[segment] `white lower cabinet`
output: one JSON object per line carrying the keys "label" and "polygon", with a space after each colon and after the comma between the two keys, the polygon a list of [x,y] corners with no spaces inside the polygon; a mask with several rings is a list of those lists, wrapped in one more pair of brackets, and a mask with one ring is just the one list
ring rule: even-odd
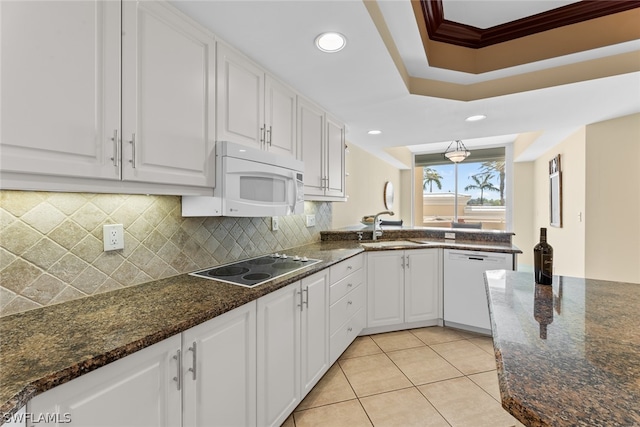
{"label": "white lower cabinet", "polygon": [[252,302],[188,330],[182,333],[183,397],[183,426],[188,427],[216,426],[225,427],[256,426],[256,302]]}
{"label": "white lower cabinet", "polygon": [[181,422],[181,392],[177,387],[177,374],[180,363],[176,356],[181,347],[180,335],[176,335],[98,369],[37,396],[29,402],[27,412],[37,417],[55,414],[61,420],[70,421],[64,425],[81,427],[126,425],[131,426],[179,426]]}
{"label": "white lower cabinet", "polygon": [[441,249],[418,249],[402,251],[395,250],[371,252],[367,253],[367,283],[368,287],[367,304],[367,328],[383,328],[377,331],[392,330],[397,326],[419,322],[425,325],[436,324],[441,317],[441,292],[442,282]]}
{"label": "white lower cabinet", "polygon": [[137,426],[255,426],[255,377],[256,303],[252,302],[130,355],[37,396],[29,402],[28,412],[32,414],[56,414],[68,426],[114,426],[118,425]]}
{"label": "white lower cabinet", "polygon": [[364,277],[364,255],[358,255],[331,267],[330,274],[331,281],[330,290],[330,362],[332,365],[360,333],[366,324],[366,287]]}
{"label": "white lower cabinet", "polygon": [[328,271],[324,270],[258,299],[257,316],[257,426],[280,426],[299,403],[329,368],[329,300]]}

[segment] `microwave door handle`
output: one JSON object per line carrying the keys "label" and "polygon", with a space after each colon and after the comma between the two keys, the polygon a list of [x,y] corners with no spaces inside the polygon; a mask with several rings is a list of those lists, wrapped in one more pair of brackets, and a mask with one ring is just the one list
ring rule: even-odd
{"label": "microwave door handle", "polygon": [[295,213],[295,210],[298,198],[298,186],[296,180],[297,182],[297,174],[294,170],[292,173],[291,171],[291,181],[293,188],[293,199],[291,202],[291,209],[292,213]]}

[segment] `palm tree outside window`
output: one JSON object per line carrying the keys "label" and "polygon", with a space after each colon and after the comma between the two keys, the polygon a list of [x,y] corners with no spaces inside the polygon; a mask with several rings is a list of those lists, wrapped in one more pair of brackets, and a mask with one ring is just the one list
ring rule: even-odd
{"label": "palm tree outside window", "polygon": [[[455,188],[456,169],[450,160],[443,158],[442,153],[415,154],[415,165],[422,169],[420,175],[422,179],[422,203],[416,203],[415,224],[430,227],[450,227],[455,217],[460,222],[482,223],[482,229],[506,230],[506,189],[507,178],[506,174],[505,147],[471,150],[471,155],[464,161],[458,164],[457,173],[458,188]],[[458,211],[456,216],[454,200],[457,193]]]}

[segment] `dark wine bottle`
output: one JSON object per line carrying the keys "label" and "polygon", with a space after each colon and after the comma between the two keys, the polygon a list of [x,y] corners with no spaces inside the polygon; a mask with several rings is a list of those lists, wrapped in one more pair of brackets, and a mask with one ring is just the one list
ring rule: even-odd
{"label": "dark wine bottle", "polygon": [[553,274],[553,248],[547,243],[546,228],[540,228],[540,241],[534,248],[534,275],[536,284],[550,285],[552,284]]}

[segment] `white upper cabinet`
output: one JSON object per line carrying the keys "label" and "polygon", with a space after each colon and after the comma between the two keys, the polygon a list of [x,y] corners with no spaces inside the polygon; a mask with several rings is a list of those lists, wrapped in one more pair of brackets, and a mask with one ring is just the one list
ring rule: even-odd
{"label": "white upper cabinet", "polygon": [[232,48],[219,42],[217,56],[217,88],[218,92],[217,105],[217,140],[226,140],[281,154],[296,156],[295,116],[296,112],[296,93],[285,85],[266,74],[262,68]]}
{"label": "white upper cabinet", "polygon": [[217,137],[217,141],[230,141],[258,148],[262,148],[264,140],[264,71],[241,54],[225,44],[218,42],[217,47]]}
{"label": "white upper cabinet", "polygon": [[306,200],[311,196],[324,196],[325,183],[324,164],[324,112],[321,108],[301,97],[298,100],[298,139],[300,143],[302,157],[305,167],[304,184]]}
{"label": "white upper cabinet", "polygon": [[298,138],[301,151],[301,157],[305,165],[305,200],[314,200],[343,201],[345,196],[345,132],[344,125],[327,115],[323,109],[302,97],[298,97]]}
{"label": "white upper cabinet", "polygon": [[2,43],[2,174],[12,174],[2,188],[72,191],[127,191],[162,194],[183,194],[175,186],[212,188],[214,184],[215,39],[164,2],[108,1],[52,2],[1,2]]}
{"label": "white upper cabinet", "polygon": [[268,151],[298,157],[296,127],[296,106],[297,94],[291,89],[270,76],[266,74],[265,81],[265,141]]}
{"label": "white upper cabinet", "polygon": [[341,198],[345,196],[345,129],[343,124],[327,115],[326,118],[326,157],[326,182],[325,195],[330,196]]}
{"label": "white upper cabinet", "polygon": [[32,174],[119,179],[119,169],[111,159],[118,141],[112,139],[120,130],[120,26],[121,4],[115,1],[49,2],[15,1],[1,1],[0,9],[2,49],[1,54],[1,112],[0,141],[2,153],[1,168],[3,172],[19,172]]}
{"label": "white upper cabinet", "polygon": [[161,3],[128,1],[124,3],[123,24],[123,57],[122,160],[123,180],[214,187],[214,114],[215,48],[214,39]]}

